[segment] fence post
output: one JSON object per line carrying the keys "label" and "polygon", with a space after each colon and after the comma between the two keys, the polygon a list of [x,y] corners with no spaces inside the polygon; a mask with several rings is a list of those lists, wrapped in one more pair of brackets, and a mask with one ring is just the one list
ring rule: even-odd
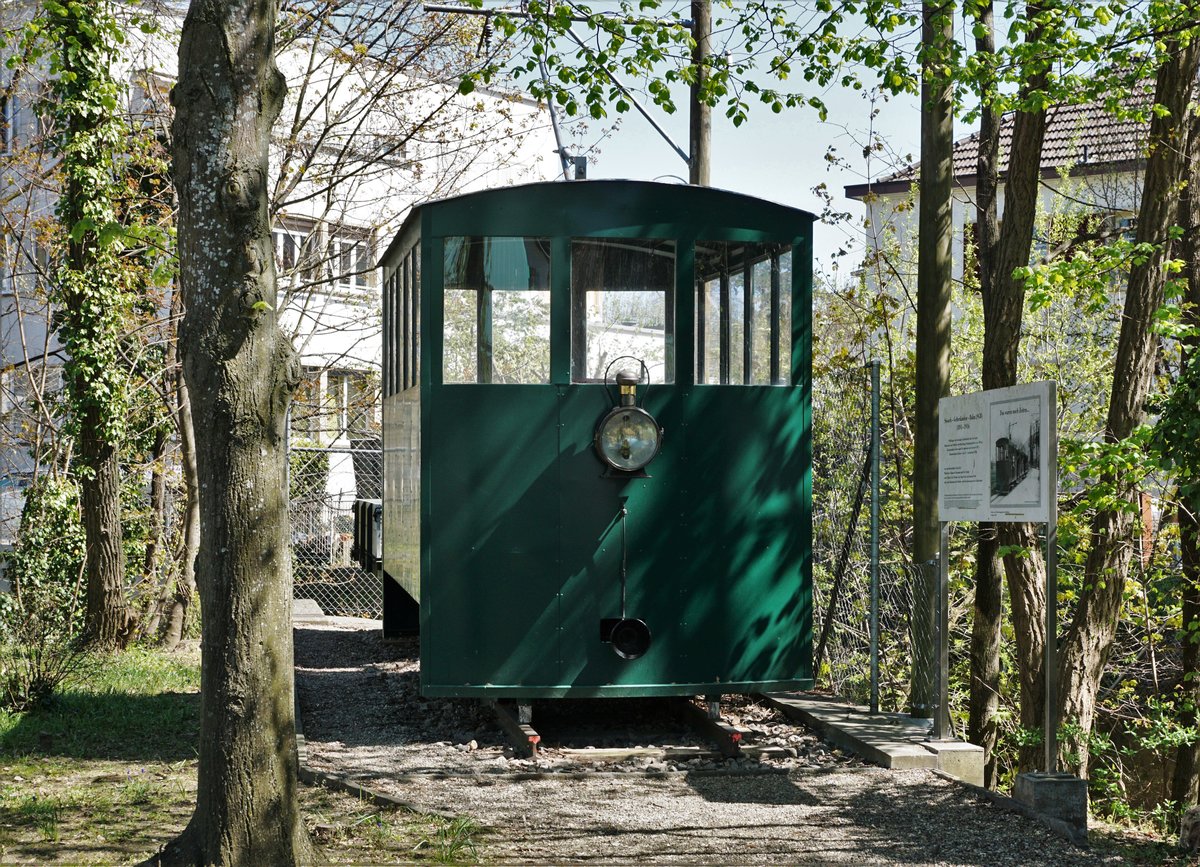
{"label": "fence post", "polygon": [[871,491],[870,530],[870,710],[873,715],[879,712],[879,589],[880,555],[880,383],[881,360],[875,359],[870,362],[871,379]]}

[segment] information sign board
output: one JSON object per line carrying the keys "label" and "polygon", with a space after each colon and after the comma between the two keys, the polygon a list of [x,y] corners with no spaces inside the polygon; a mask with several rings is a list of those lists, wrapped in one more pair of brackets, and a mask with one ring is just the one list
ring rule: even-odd
{"label": "information sign board", "polygon": [[1056,494],[1057,459],[1053,451],[1055,418],[1052,382],[1039,382],[945,398],[940,400],[939,473],[939,521],[1049,522],[1052,499]]}

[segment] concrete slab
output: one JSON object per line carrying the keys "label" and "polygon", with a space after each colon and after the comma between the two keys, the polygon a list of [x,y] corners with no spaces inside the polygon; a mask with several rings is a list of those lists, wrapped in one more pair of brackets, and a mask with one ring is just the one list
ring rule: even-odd
{"label": "concrete slab", "polygon": [[934,741],[930,739],[932,721],[901,714],[871,714],[868,708],[849,704],[832,697],[807,693],[778,693],[765,696],[767,700],[786,715],[802,722],[836,745],[882,767],[896,769],[928,768],[937,769],[973,785],[981,785],[983,780],[983,751],[981,747],[955,740]]}
{"label": "concrete slab", "polygon": [[309,599],[293,599],[293,622],[305,623],[320,622],[325,621],[325,616],[319,605],[315,600]]}
{"label": "concrete slab", "polygon": [[937,758],[937,768],[964,782],[980,787],[984,786],[984,752],[982,747],[958,740],[922,741],[921,746],[934,754]]}

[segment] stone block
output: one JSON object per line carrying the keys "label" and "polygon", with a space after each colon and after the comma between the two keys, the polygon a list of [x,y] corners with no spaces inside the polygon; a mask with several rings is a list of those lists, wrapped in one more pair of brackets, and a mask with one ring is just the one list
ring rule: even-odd
{"label": "stone block", "polygon": [[926,741],[921,743],[922,747],[935,755],[937,761],[936,768],[966,783],[982,787],[984,783],[984,750],[980,746],[956,740]]}
{"label": "stone block", "polygon": [[1082,842],[1087,840],[1087,812],[1088,800],[1086,780],[1067,773],[1038,773],[1019,774],[1014,788],[1013,797],[1034,815],[1050,826],[1060,825],[1073,841]]}

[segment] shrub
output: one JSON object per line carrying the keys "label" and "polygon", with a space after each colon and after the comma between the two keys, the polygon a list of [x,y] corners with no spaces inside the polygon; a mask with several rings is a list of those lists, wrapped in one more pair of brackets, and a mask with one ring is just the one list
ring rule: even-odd
{"label": "shrub", "polygon": [[8,556],[8,573],[12,582],[12,592],[0,597],[0,707],[14,711],[26,710],[46,700],[63,680],[83,662],[79,638],[83,621],[83,563],[85,547],[77,484],[66,478],[42,477],[27,489],[17,542]]}

